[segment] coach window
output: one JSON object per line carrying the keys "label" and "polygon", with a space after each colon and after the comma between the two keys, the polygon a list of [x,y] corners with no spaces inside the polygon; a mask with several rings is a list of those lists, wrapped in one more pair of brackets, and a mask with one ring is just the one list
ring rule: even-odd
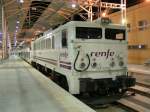
{"label": "coach window", "polygon": [[40,45],[39,46],[40,51],[42,47],[42,41],[40,40],[39,43]]}
{"label": "coach window", "polygon": [[33,45],[33,50],[37,50],[35,48],[35,42]]}
{"label": "coach window", "polygon": [[37,50],[37,45],[35,41],[35,50]]}
{"label": "coach window", "polygon": [[49,39],[46,39],[46,48],[49,49],[51,48],[51,38],[47,38]]}
{"label": "coach window", "polygon": [[45,49],[45,40],[43,40],[42,43],[42,49]]}
{"label": "coach window", "polygon": [[115,40],[125,40],[125,34],[126,30],[124,29],[116,29],[106,28],[105,31],[105,37],[106,39]]}
{"label": "coach window", "polygon": [[41,40],[41,48],[39,49],[43,49],[43,40]]}
{"label": "coach window", "polygon": [[37,46],[37,50],[39,50],[39,44],[38,40],[36,44]]}
{"label": "coach window", "polygon": [[40,45],[38,40],[37,43],[37,50],[39,50],[39,45]]}
{"label": "coach window", "polygon": [[51,38],[49,38],[48,41],[48,48],[52,49],[51,48]]}
{"label": "coach window", "polygon": [[67,30],[65,29],[66,30],[62,30],[62,48],[67,48],[67,41],[68,37],[67,39],[68,33],[67,35]]}
{"label": "coach window", "polygon": [[34,44],[34,50],[38,49],[37,48],[37,46],[35,42]]}
{"label": "coach window", "polygon": [[41,41],[39,41],[39,51],[41,48]]}
{"label": "coach window", "polygon": [[52,49],[55,49],[54,45],[55,39],[54,35],[53,37],[52,35]]}
{"label": "coach window", "polygon": [[42,39],[41,42],[41,51],[43,48],[43,44],[44,44]]}

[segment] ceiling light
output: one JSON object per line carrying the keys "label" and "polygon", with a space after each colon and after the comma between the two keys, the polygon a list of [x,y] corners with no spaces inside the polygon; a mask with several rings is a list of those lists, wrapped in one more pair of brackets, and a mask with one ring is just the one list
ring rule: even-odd
{"label": "ceiling light", "polygon": [[73,3],[71,6],[73,7],[71,8],[76,8],[76,4]]}
{"label": "ceiling light", "polygon": [[24,0],[20,0],[20,3],[24,3]]}
{"label": "ceiling light", "polygon": [[127,20],[126,19],[122,19],[122,23],[124,26],[127,22]]}
{"label": "ceiling light", "polygon": [[137,46],[141,49],[142,47],[142,45]]}
{"label": "ceiling light", "polygon": [[32,7],[31,9],[35,11],[37,10],[36,7]]}
{"label": "ceiling light", "polygon": [[103,12],[102,15],[102,17],[106,17],[106,12]]}
{"label": "ceiling light", "polygon": [[17,21],[18,24],[21,22]]}

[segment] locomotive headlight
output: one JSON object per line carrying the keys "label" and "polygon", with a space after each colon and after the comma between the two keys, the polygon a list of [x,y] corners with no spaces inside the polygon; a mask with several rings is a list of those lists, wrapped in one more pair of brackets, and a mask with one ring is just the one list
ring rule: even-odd
{"label": "locomotive headlight", "polygon": [[95,62],[91,64],[92,68],[96,68],[97,67],[97,63]]}
{"label": "locomotive headlight", "polygon": [[123,60],[122,62],[121,60],[119,63],[119,66],[123,66],[124,64]]}
{"label": "locomotive headlight", "polygon": [[115,62],[113,60],[110,64],[111,67],[114,67],[115,66]]}
{"label": "locomotive headlight", "polygon": [[85,68],[86,64],[82,62],[80,65],[81,70],[82,69]]}

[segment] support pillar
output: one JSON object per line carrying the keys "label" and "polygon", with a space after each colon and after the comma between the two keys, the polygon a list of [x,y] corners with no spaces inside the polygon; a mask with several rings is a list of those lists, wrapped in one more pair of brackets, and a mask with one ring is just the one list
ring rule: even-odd
{"label": "support pillar", "polygon": [[7,48],[7,26],[5,13],[3,3],[2,6],[2,35],[3,33],[2,40],[2,59],[6,59],[8,57]]}

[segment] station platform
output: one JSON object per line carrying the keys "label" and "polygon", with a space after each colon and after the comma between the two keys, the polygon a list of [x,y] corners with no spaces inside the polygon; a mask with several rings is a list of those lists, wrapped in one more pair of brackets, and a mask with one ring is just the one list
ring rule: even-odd
{"label": "station platform", "polygon": [[150,67],[149,66],[141,65],[132,64],[128,64],[128,70],[129,74],[134,76],[135,78],[136,76],[137,82],[138,82],[148,85],[150,85]]}
{"label": "station platform", "polygon": [[19,58],[14,56],[13,55],[10,59],[0,62],[0,112],[95,112],[95,111],[83,103],[67,92],[61,88],[49,79],[44,76],[30,65]]}

